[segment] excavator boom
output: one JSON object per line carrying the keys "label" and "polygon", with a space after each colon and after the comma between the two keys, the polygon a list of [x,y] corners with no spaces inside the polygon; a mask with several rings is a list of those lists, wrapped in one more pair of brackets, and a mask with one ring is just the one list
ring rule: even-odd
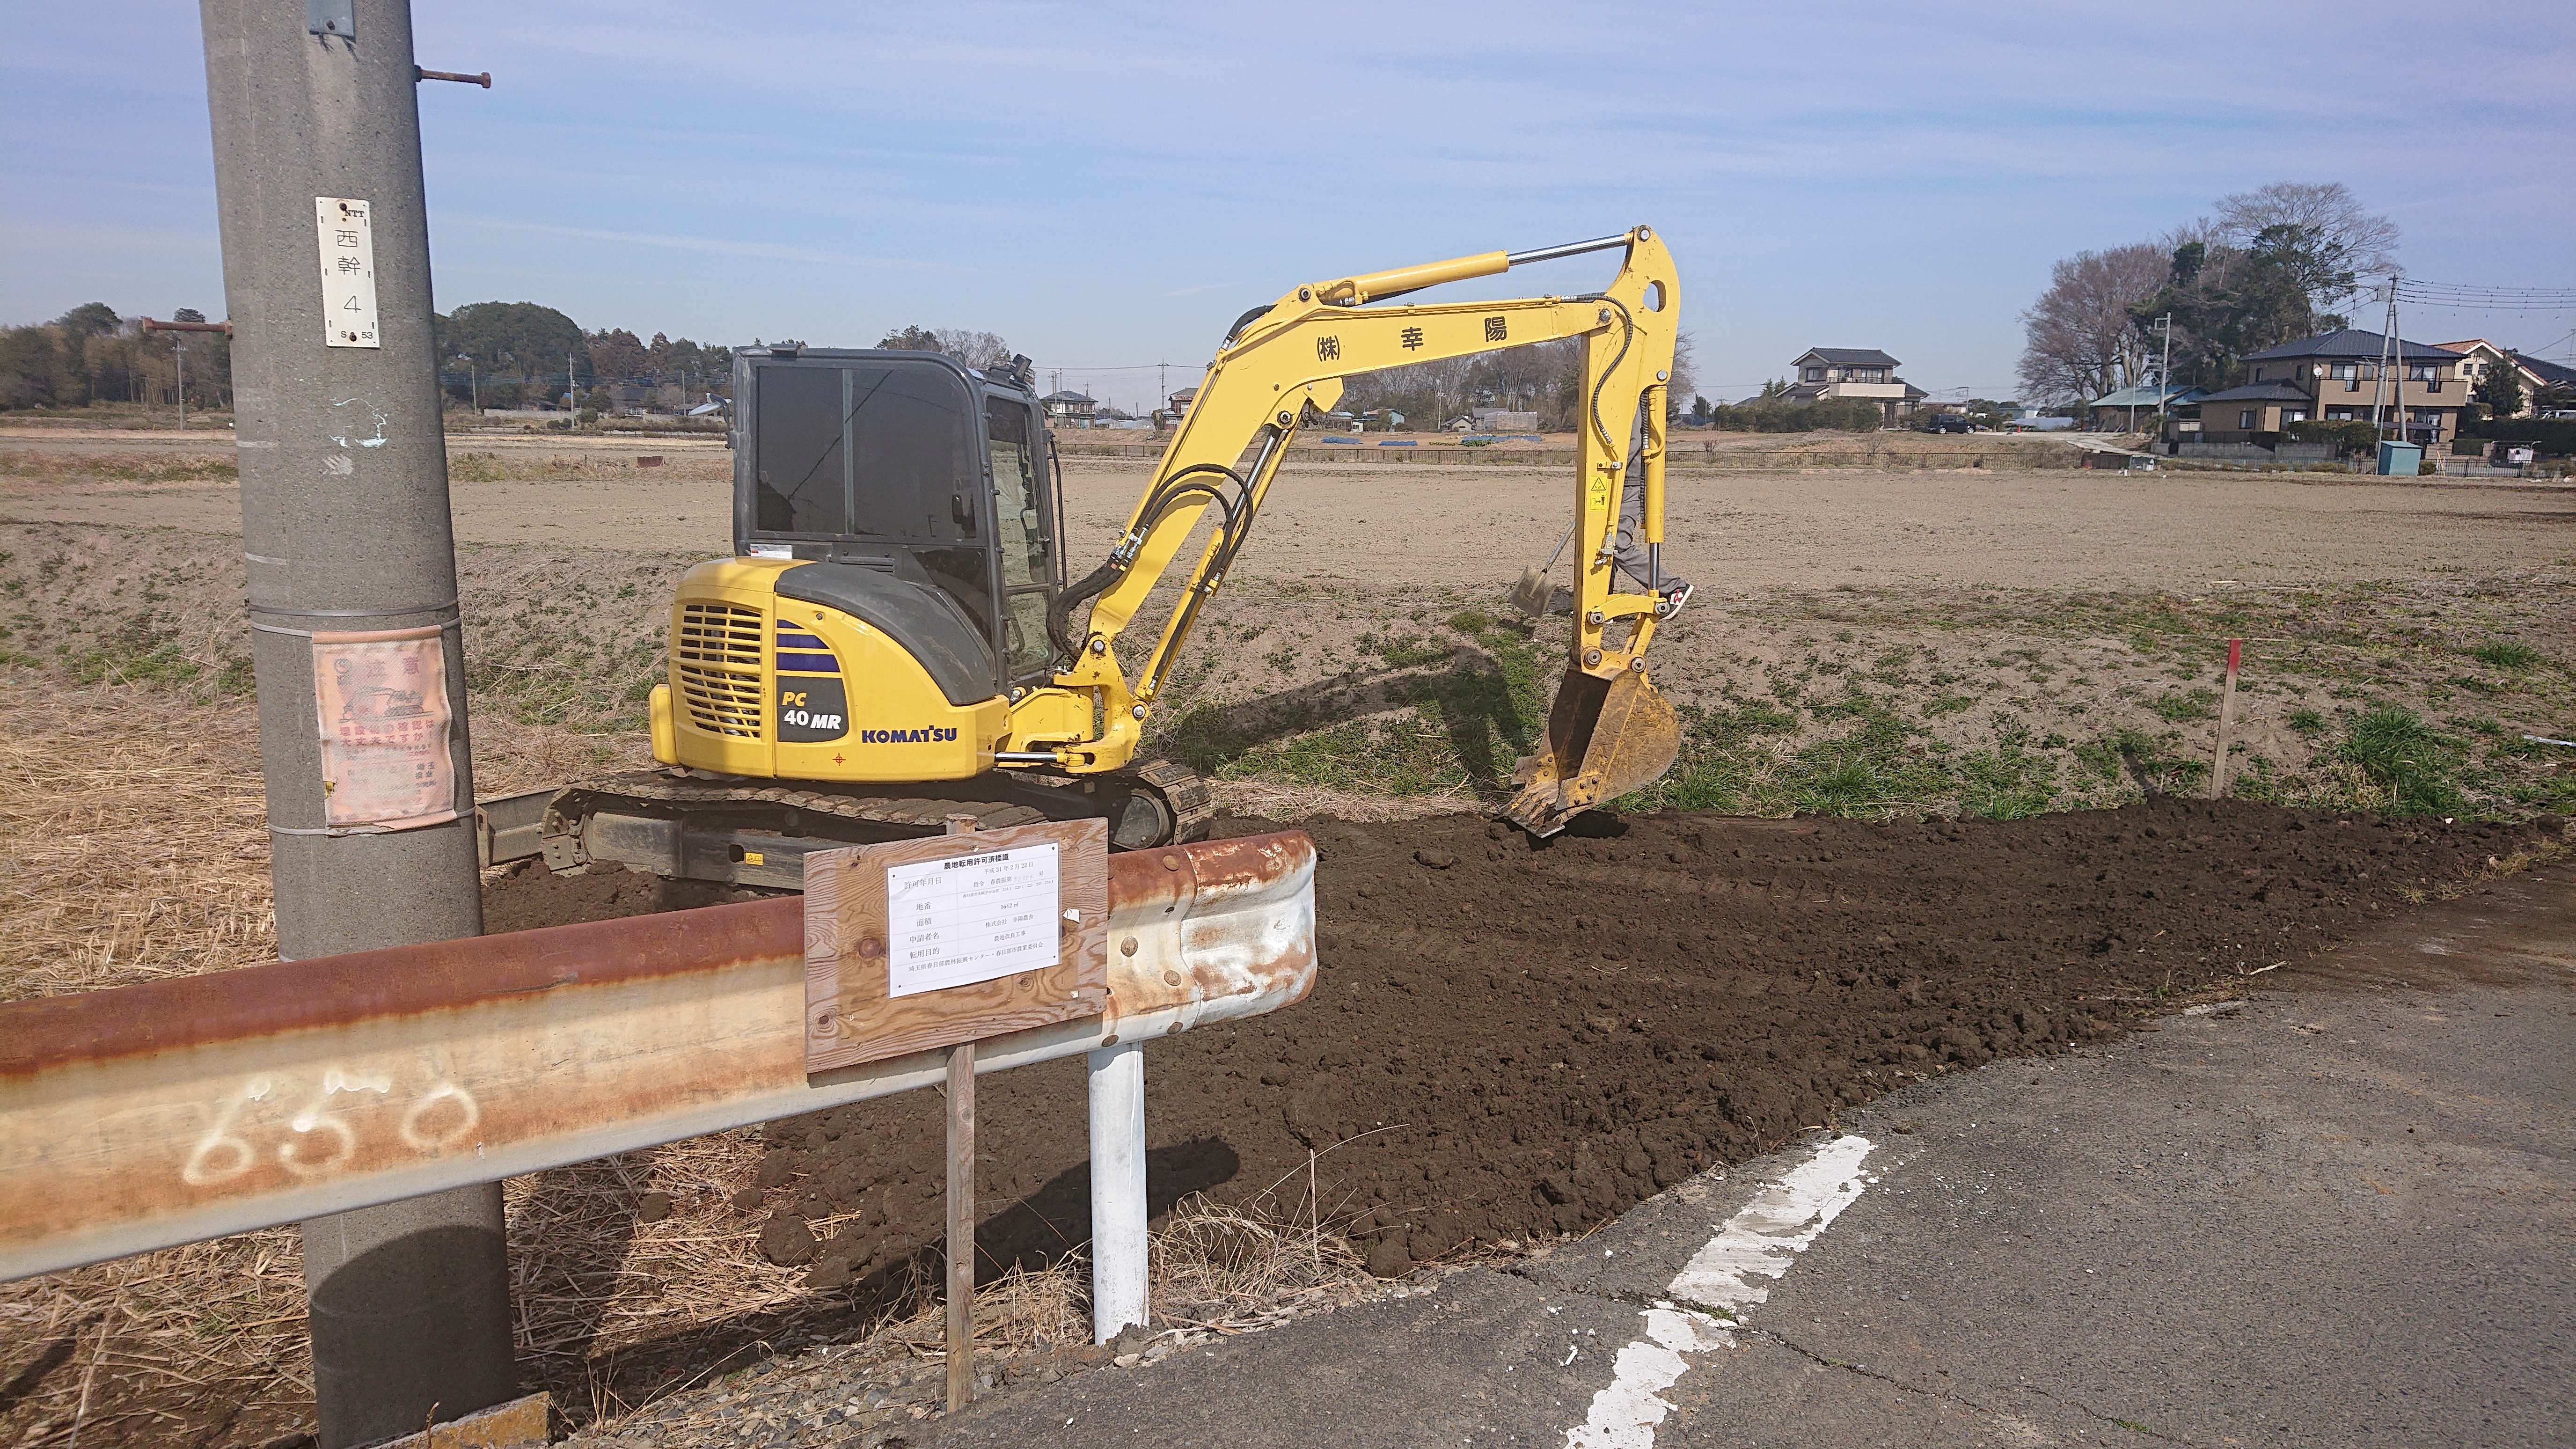
{"label": "excavator boom", "polygon": [[[1505,816],[1540,836],[1560,831],[1573,815],[1658,779],[1678,754],[1679,720],[1647,677],[1644,657],[1664,606],[1658,591],[1663,530],[1666,392],[1674,356],[1680,293],[1670,255],[1649,227],[1615,236],[1523,253],[1496,252],[1304,285],[1239,319],[1211,366],[1107,564],[1057,596],[1049,621],[1058,650],[1073,661],[1056,686],[1104,700],[1100,733],[1048,742],[1069,771],[1113,768],[1126,761],[1205,600],[1215,593],[1254,525],[1294,434],[1335,407],[1350,375],[1562,339],[1579,339],[1584,347],[1578,460],[1571,501],[1573,626],[1567,663],[1540,751],[1520,762]],[[1388,299],[1533,262],[1612,248],[1626,253],[1619,274],[1599,293],[1479,302],[1388,305]],[[1221,514],[1162,632],[1129,685],[1116,643],[1209,508]],[[1642,493],[1630,512],[1647,561],[1642,579],[1618,566],[1623,492]],[[1092,608],[1078,632],[1071,616],[1086,599]]]}

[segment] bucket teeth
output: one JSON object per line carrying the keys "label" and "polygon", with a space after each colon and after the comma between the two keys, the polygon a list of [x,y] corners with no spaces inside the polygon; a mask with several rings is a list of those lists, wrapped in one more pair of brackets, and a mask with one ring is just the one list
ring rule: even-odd
{"label": "bucket teeth", "polygon": [[1676,712],[1639,670],[1628,670],[1607,681],[1570,666],[1550,710],[1547,735],[1539,752],[1519,761],[1512,780],[1521,788],[1501,814],[1541,838],[1560,832],[1575,815],[1660,779],[1677,757],[1681,730]]}

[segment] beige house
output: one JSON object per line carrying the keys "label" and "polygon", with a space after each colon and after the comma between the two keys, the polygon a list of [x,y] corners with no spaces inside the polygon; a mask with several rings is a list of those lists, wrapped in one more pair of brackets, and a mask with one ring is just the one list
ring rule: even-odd
{"label": "beige house", "polygon": [[2244,384],[2201,398],[2198,440],[2217,443],[2257,441],[2255,434],[2280,434],[2290,423],[2306,421],[2373,421],[2375,404],[2381,419],[2393,425],[2402,418],[2407,439],[2424,444],[2447,444],[2455,439],[2459,411],[2468,400],[2471,383],[2460,376],[2461,352],[2403,340],[2403,378],[2381,379],[2382,334],[2343,329],[2245,355],[2249,378]]}
{"label": "beige house", "polygon": [[2470,339],[2440,344],[2443,349],[2459,353],[2463,359],[2458,368],[2472,394],[2494,368],[2510,367],[2520,374],[2523,404],[2512,416],[2521,417],[2533,416],[2533,396],[2551,381],[2550,377],[2533,365],[2541,360],[2528,358],[2483,339]]}
{"label": "beige house", "polygon": [[1877,349],[1814,348],[1801,355],[1793,364],[1799,378],[1783,396],[1789,401],[1813,401],[1824,398],[1877,401],[1882,407],[1886,422],[1893,423],[1929,395],[1898,377],[1899,361]]}

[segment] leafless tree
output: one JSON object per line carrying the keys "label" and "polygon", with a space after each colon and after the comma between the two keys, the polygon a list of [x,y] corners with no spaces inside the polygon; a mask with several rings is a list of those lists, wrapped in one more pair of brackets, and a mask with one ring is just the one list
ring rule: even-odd
{"label": "leafless tree", "polygon": [[[2398,269],[2394,255],[2401,233],[2394,221],[2366,210],[2346,184],[2279,181],[2253,191],[2231,194],[2218,201],[2214,220],[2218,238],[2237,249],[2247,248],[2267,227],[2298,226],[2311,242],[2361,277],[2384,276]],[[2319,298],[2320,305],[2336,299]]]}
{"label": "leafless tree", "polygon": [[982,370],[1008,362],[1013,355],[1012,347],[1001,336],[989,332],[953,329],[938,329],[935,333],[938,343],[938,350],[972,368]]}
{"label": "leafless tree", "polygon": [[1678,409],[1687,410],[1697,387],[1695,360],[1695,338],[1686,328],[1676,334],[1674,362],[1667,395]]}
{"label": "leafless tree", "polygon": [[916,325],[889,331],[876,345],[881,348],[939,352],[977,370],[987,369],[1009,361],[1014,354],[1006,339],[989,332],[958,329],[926,329]]}
{"label": "leafless tree", "polygon": [[2094,398],[2141,381],[2147,360],[2145,340],[2132,321],[2129,309],[2153,296],[2168,278],[2170,253],[2156,243],[2140,242],[2101,251],[2085,251],[2055,263],[2050,287],[2022,317],[2027,339],[2017,372],[2028,399],[2058,401]]}

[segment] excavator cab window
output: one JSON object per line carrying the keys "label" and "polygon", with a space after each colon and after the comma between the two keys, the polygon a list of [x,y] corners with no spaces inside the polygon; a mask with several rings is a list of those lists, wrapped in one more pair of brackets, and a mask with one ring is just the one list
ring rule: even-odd
{"label": "excavator cab window", "polygon": [[1060,579],[1053,493],[1045,468],[1045,433],[1031,400],[984,383],[947,359],[918,355],[809,349],[790,356],[746,352],[737,356],[737,391],[746,425],[737,448],[737,537],[745,552],[874,566],[945,594],[990,648],[997,678],[1006,685],[1043,680],[1052,671],[1046,605]]}
{"label": "excavator cab window", "polygon": [[905,359],[847,359],[811,355],[761,363],[756,370],[753,432],[756,491],[751,531],[755,536],[822,541],[849,539],[894,543],[981,542],[973,500],[981,459],[971,428],[974,400],[964,377],[935,363]]}
{"label": "excavator cab window", "polygon": [[1047,629],[1048,604],[1057,575],[1039,448],[1043,439],[1027,402],[996,393],[985,399],[987,437],[993,478],[1003,600],[1002,630],[1006,673],[1014,681],[1050,673],[1051,651]]}

